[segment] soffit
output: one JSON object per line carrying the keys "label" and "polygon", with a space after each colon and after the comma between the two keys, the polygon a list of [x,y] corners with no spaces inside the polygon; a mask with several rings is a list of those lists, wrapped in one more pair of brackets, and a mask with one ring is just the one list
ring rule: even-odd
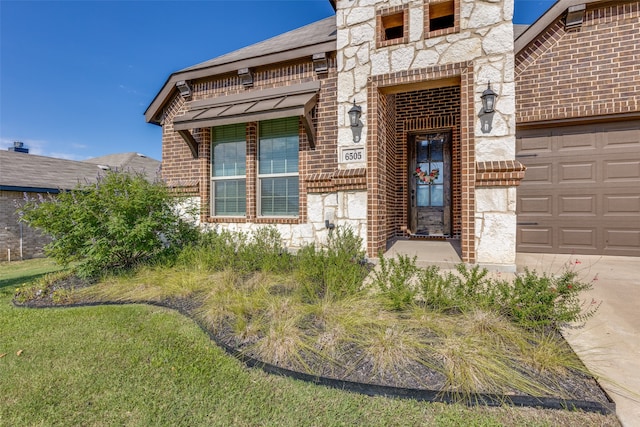
{"label": "soffit", "polygon": [[602,3],[606,3],[608,0],[558,0],[541,16],[531,25],[517,36],[514,43],[514,50],[516,54],[518,53],[532,42],[550,25],[566,12],[569,7],[582,4]]}

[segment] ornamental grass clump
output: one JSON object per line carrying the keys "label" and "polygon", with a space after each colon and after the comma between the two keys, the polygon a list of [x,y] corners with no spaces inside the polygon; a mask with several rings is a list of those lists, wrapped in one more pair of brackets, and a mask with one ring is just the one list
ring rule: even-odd
{"label": "ornamental grass clump", "polygon": [[354,233],[351,228],[338,226],[329,236],[326,244],[322,246],[317,246],[313,243],[304,247],[299,250],[295,259],[296,265],[295,276],[300,286],[301,295],[304,300],[310,302],[325,298],[331,298],[340,299],[354,295],[362,290],[363,280],[370,271],[365,262],[365,254],[362,248],[362,239]]}

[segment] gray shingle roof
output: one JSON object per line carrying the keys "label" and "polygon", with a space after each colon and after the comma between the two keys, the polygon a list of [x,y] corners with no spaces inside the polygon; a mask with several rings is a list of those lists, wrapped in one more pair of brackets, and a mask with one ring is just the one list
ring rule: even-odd
{"label": "gray shingle roof", "polygon": [[155,180],[158,176],[160,169],[161,162],[138,153],[131,152],[127,153],[122,153],[114,154],[88,159],[83,162],[98,165],[106,165],[121,171],[132,171],[144,174],[149,180]]}
{"label": "gray shingle roof", "polygon": [[215,66],[250,58],[254,58],[282,52],[289,50],[336,40],[336,19],[334,15],[321,20],[257,43],[184,69],[179,72],[188,71]]}
{"label": "gray shingle roof", "polygon": [[[98,165],[109,166],[113,169],[131,170],[144,172],[149,178],[154,179],[160,163],[153,159],[141,158],[134,153],[128,153],[102,157],[83,162],[9,151],[0,150],[0,189],[14,189],[21,192],[31,188],[42,190],[74,189],[78,184],[95,182],[99,176],[105,173]],[[152,164],[156,165],[151,175]]]}

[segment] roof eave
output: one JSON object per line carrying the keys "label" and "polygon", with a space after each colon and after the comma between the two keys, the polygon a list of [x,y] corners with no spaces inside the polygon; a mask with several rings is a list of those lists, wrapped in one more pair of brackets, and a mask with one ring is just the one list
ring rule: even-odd
{"label": "roof eave", "polygon": [[336,50],[336,39],[328,41],[279,52],[233,61],[226,63],[189,70],[172,73],[145,112],[145,118],[148,123],[161,124],[158,115],[162,108],[169,100],[174,90],[177,90],[174,85],[181,80],[192,80],[204,78],[236,71],[242,68],[251,68],[259,66],[269,65],[296,59],[322,52],[332,52]]}
{"label": "roof eave", "polygon": [[520,35],[514,42],[514,50],[516,54],[529,45],[541,33],[570,7],[575,5],[596,3],[598,2],[609,1],[607,0],[558,0],[541,16]]}

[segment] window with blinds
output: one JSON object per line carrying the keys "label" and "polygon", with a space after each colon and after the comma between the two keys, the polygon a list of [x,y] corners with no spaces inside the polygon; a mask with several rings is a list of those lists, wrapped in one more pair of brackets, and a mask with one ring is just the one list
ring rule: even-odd
{"label": "window with blinds", "polygon": [[212,205],[211,210],[215,216],[244,216],[246,212],[246,140],[245,123],[213,127],[212,138],[211,164],[212,176]]}
{"label": "window with blinds", "polygon": [[259,137],[258,158],[259,202],[260,216],[297,216],[299,211],[299,193],[298,162],[299,138],[298,134],[299,126],[299,117],[290,117],[290,118],[271,120],[260,122],[259,127]]}

